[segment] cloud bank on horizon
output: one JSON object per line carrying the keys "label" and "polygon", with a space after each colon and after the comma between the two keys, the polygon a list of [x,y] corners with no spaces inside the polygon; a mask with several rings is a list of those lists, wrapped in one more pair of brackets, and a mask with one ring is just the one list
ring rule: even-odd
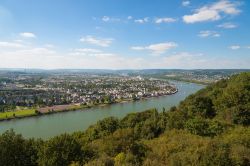
{"label": "cloud bank on horizon", "polygon": [[213,68],[250,68],[250,35],[249,31],[250,23],[249,17],[250,13],[247,9],[250,8],[250,2],[246,0],[207,0],[202,2],[197,0],[183,1],[160,0],[160,1],[129,0],[125,1],[108,0],[104,2],[99,0],[78,0],[74,1],[46,0],[33,2],[28,0],[25,4],[18,0],[9,1],[3,0],[0,4],[0,68],[31,68],[54,69],[61,68],[80,69],[84,68],[107,69],[179,68],[184,69]]}

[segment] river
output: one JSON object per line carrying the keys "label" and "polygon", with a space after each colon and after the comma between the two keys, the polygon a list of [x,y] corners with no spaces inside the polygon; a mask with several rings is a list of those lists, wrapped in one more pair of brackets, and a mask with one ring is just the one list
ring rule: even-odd
{"label": "river", "polygon": [[11,121],[4,121],[0,122],[0,133],[12,128],[16,133],[20,133],[26,138],[32,138],[30,137],[38,138],[42,138],[46,139],[63,133],[71,133],[75,131],[82,131],[86,129],[91,125],[96,123],[97,121],[106,117],[112,116],[121,118],[125,116],[126,114],[134,112],[140,112],[152,108],[156,108],[161,111],[164,106],[167,109],[177,104],[187,96],[195,92],[204,87],[205,86],[193,83],[182,82],[178,82],[170,82],[176,85],[179,91],[175,94],[167,96],[156,97],[138,101],[134,102],[121,103],[104,106],[99,106],[88,109],[53,114],[41,116],[10,120]]}

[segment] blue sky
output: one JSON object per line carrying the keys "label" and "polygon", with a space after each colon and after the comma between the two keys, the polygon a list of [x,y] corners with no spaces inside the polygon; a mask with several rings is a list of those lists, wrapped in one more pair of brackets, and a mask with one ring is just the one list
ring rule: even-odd
{"label": "blue sky", "polygon": [[0,0],[0,68],[39,68],[46,69],[69,68],[84,68],[113,69],[178,68],[186,69],[209,68],[250,68],[250,3],[246,0],[211,0],[207,1],[189,0],[101,0]]}

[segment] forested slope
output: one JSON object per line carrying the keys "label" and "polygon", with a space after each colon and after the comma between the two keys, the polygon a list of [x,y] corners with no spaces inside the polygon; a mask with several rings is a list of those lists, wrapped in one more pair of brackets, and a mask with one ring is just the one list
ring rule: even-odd
{"label": "forested slope", "polygon": [[5,166],[31,165],[54,166],[72,165],[105,166],[121,166],[144,165],[146,166],[163,165],[250,165],[250,72],[233,76],[227,80],[222,80],[201,90],[185,99],[178,107],[174,107],[169,110],[158,111],[153,109],[140,113],[129,114],[121,120],[113,117],[107,118],[90,127],[85,132],[77,132],[71,135],[65,134],[46,140],[25,139],[20,135],[15,134],[13,131],[8,131],[0,136],[0,165]]}

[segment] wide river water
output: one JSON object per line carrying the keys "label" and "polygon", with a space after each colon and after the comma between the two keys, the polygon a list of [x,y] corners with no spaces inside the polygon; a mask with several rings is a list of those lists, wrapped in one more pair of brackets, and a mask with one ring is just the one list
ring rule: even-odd
{"label": "wide river water", "polygon": [[195,92],[204,87],[203,85],[196,84],[192,83],[182,82],[170,82],[176,85],[179,91],[175,94],[167,96],[156,97],[138,101],[134,102],[121,103],[104,106],[99,106],[88,109],[81,110],[77,111],[72,111],[47,115],[20,119],[16,119],[8,121],[4,121],[0,122],[0,133],[12,128],[16,133],[21,133],[24,137],[28,138],[32,137],[37,138],[42,138],[46,139],[50,137],[64,133],[71,133],[77,131],[83,131],[91,125],[104,118],[112,116],[121,118],[125,116],[126,114],[134,112],[140,112],[152,108],[157,108],[160,112],[164,106],[167,109],[178,104],[182,100],[187,96]]}

